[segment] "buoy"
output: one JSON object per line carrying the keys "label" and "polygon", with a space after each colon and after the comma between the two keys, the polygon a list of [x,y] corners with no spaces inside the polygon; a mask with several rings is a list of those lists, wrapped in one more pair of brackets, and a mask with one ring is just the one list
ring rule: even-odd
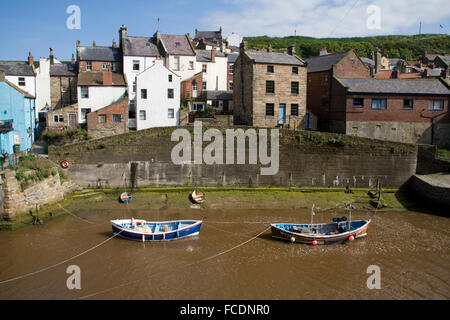
{"label": "buoy", "polygon": [[349,237],[350,242],[351,241],[354,241],[355,239],[355,237],[353,235]]}
{"label": "buoy", "polygon": [[291,237],[290,239],[292,243],[294,243],[296,239],[294,238],[296,237]]}
{"label": "buoy", "polygon": [[319,243],[315,240],[312,242],[313,246],[315,246]]}
{"label": "buoy", "polygon": [[61,162],[61,167],[65,169],[69,168],[70,166],[70,162],[66,160]]}

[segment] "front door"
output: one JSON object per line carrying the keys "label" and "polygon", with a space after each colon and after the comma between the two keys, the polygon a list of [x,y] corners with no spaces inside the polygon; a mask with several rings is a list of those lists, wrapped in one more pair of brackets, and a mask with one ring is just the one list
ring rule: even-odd
{"label": "front door", "polygon": [[73,113],[69,114],[69,128],[73,129],[77,128],[77,114],[71,114]]}
{"label": "front door", "polygon": [[284,124],[285,123],[286,111],[286,105],[284,104],[280,104],[279,111],[279,119],[278,123],[280,124]]}

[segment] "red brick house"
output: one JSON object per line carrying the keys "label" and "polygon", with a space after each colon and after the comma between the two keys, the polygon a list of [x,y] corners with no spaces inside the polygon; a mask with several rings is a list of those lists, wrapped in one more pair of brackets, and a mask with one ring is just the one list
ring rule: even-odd
{"label": "red brick house", "polygon": [[370,70],[354,51],[350,51],[336,54],[328,54],[312,58],[306,59],[308,76],[307,85],[307,109],[315,115],[318,119],[317,128],[322,131],[341,132],[344,130],[340,126],[341,122],[333,116],[331,100],[332,100],[333,85],[337,85],[332,81],[333,77],[352,78],[371,78]]}
{"label": "red brick house", "polygon": [[341,78],[334,76],[332,80],[332,93],[330,113],[330,118],[335,122],[334,129],[339,128],[336,132],[372,138],[410,143],[419,143],[432,144],[445,148],[450,148],[450,118],[449,105],[450,93],[449,86],[445,81],[437,79],[367,79]]}
{"label": "red brick house", "polygon": [[204,93],[203,84],[203,73],[202,71],[189,78],[181,82],[181,103],[188,107],[190,111],[201,111],[205,110],[206,106],[206,101]]}
{"label": "red brick house", "polygon": [[79,41],[77,41],[77,59],[79,67],[79,72],[104,72],[109,70],[115,73],[123,73],[123,61],[122,52],[115,42],[114,42],[112,47],[96,46],[95,41],[92,47],[85,46],[81,46]]}

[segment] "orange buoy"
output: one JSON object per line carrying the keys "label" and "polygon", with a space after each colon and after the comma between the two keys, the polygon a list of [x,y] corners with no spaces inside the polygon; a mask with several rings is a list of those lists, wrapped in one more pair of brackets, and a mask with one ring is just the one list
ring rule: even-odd
{"label": "orange buoy", "polygon": [[355,239],[355,237],[353,235],[349,237],[350,242],[351,241],[354,241]]}
{"label": "orange buoy", "polygon": [[315,246],[319,243],[315,240],[312,242],[313,246]]}

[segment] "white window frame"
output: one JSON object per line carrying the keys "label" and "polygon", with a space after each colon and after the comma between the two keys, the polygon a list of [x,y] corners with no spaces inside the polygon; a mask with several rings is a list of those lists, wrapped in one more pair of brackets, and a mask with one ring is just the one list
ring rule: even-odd
{"label": "white window frame", "polygon": [[87,61],[86,64],[86,70],[88,71],[92,71],[92,61]]}
{"label": "white window frame", "polygon": [[174,119],[175,117],[175,109],[173,108],[169,108],[168,111],[168,119]]}

